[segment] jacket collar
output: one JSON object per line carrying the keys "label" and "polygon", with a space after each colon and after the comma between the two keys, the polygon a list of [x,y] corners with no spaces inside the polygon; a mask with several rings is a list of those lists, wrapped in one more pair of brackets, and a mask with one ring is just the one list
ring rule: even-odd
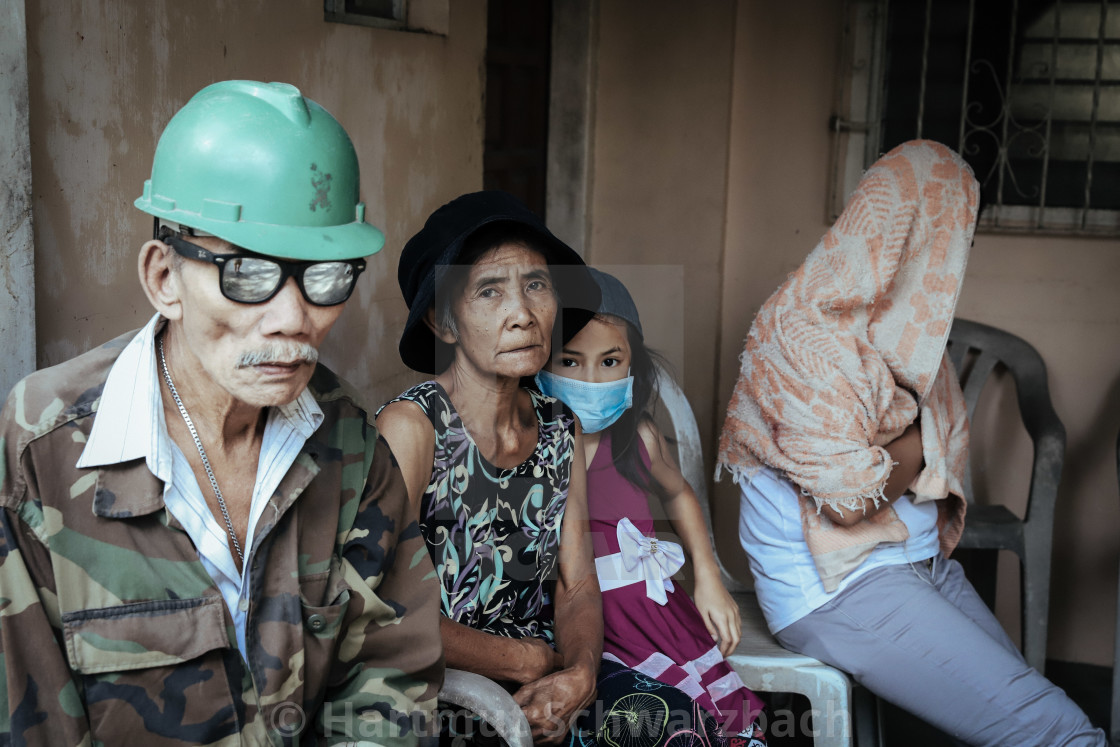
{"label": "jacket collar", "polygon": [[[134,518],[154,513],[164,509],[164,482],[150,472],[141,458],[130,461],[99,467],[93,502],[93,513],[103,518],[116,519]],[[309,439],[273,494],[256,530],[256,542],[261,540],[321,470],[318,461],[328,447],[315,439]]]}
{"label": "jacket collar", "polygon": [[[126,346],[111,368],[101,395],[89,437],[77,464],[80,468],[98,468],[93,509],[94,514],[106,518],[127,518],[146,515],[164,509],[164,485],[171,481],[173,472],[172,446],[165,421],[156,362],[155,339],[167,322],[157,313]],[[313,448],[313,434],[325,418],[310,390],[306,389],[293,402],[278,408],[279,414],[307,439],[299,457],[271,500],[282,513],[319,470],[312,455],[327,447],[321,444]]]}
{"label": "jacket collar", "polygon": [[142,458],[98,467],[92,512],[99,517],[115,519],[131,518],[154,513],[164,508],[164,481],[153,475]]}

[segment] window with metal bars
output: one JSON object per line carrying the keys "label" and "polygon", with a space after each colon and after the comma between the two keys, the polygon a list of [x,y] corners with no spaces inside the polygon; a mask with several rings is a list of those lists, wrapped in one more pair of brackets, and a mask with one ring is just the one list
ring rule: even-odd
{"label": "window with metal bars", "polygon": [[834,218],[864,169],[893,146],[913,138],[935,139],[961,152],[982,184],[981,231],[1120,235],[1120,0],[847,0],[842,81],[831,126],[836,141],[830,211]]}

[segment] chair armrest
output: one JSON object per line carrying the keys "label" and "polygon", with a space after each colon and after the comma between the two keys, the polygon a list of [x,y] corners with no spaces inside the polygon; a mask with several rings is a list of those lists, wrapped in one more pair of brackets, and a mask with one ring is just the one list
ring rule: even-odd
{"label": "chair armrest", "polygon": [[448,668],[446,672],[443,686],[439,694],[439,701],[470,710],[494,728],[510,747],[532,747],[533,742],[528,722],[520,708],[507,691],[489,678],[474,673]]}

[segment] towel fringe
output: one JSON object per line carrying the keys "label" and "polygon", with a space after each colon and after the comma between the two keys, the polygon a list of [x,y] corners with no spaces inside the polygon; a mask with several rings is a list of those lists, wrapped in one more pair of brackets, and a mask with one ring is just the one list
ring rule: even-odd
{"label": "towel fringe", "polygon": [[[816,513],[819,515],[826,504],[843,517],[844,507],[852,512],[861,511],[866,515],[867,509],[867,501],[870,500],[876,510],[880,508],[880,502],[890,503],[884,492],[890,473],[888,472],[887,479],[884,479],[883,484],[873,491],[846,498],[819,498],[804,488],[800,488],[801,495],[812,499],[816,506]],[[899,462],[891,462],[890,467],[892,472]]]}
{"label": "towel fringe", "polygon": [[714,478],[717,483],[721,478],[723,470],[726,470],[731,476],[733,482],[738,483],[745,477],[748,481],[753,479],[755,475],[762,470],[763,466],[762,464],[746,466],[722,462],[717,461]]}
{"label": "towel fringe", "polygon": [[[860,511],[866,513],[869,500],[875,509],[880,508],[880,503],[890,502],[884,493],[887,479],[884,479],[883,484],[869,492],[845,498],[822,498],[812,494],[809,490],[799,486],[789,474],[779,469],[782,475],[800,490],[800,494],[813,500],[816,507],[816,513],[819,515],[826,504],[842,516],[845,509],[853,512]],[[749,482],[767,465],[762,464],[750,465],[740,465],[722,462],[717,462],[715,470],[715,481],[720,481],[724,469],[730,474],[734,483],[741,483],[744,478]],[[898,462],[891,462],[890,467],[892,471]]]}

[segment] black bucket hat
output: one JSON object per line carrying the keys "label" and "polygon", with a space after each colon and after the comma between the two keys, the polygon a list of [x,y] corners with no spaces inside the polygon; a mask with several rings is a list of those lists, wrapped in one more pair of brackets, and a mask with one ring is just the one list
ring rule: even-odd
{"label": "black bucket hat", "polygon": [[559,311],[556,324],[561,327],[561,341],[569,341],[593,315],[583,310],[598,308],[600,298],[599,288],[579,254],[552,234],[538,216],[512,195],[498,189],[465,194],[440,207],[429,216],[423,228],[405,244],[398,266],[398,283],[410,312],[398,346],[401,359],[409,368],[423,373],[436,374],[438,365],[450,359],[450,346],[437,339],[422,318],[435,303],[436,267],[455,264],[467,239],[481,228],[501,222],[515,223],[536,239],[534,248],[543,254],[553,274],[553,282],[559,294]]}

